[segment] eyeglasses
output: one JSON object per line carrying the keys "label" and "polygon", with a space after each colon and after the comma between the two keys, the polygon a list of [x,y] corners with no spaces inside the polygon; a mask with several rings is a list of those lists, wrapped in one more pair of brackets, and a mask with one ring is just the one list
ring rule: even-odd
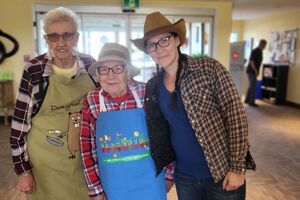
{"label": "eyeglasses", "polygon": [[64,41],[68,41],[72,40],[74,36],[77,33],[71,32],[65,32],[61,35],[56,33],[47,34],[47,38],[52,42],[58,42],[60,38],[61,36]]}
{"label": "eyeglasses", "polygon": [[156,51],[158,44],[161,47],[166,47],[168,46],[170,42],[170,38],[174,36],[173,35],[169,35],[169,36],[164,37],[159,40],[158,42],[154,43],[150,43],[146,44],[146,51],[149,53],[154,53],[152,52]]}
{"label": "eyeglasses", "polygon": [[102,75],[106,75],[110,73],[109,72],[111,69],[114,74],[119,74],[123,72],[125,67],[125,65],[114,65],[113,67],[101,66],[97,68],[97,70],[98,74]]}

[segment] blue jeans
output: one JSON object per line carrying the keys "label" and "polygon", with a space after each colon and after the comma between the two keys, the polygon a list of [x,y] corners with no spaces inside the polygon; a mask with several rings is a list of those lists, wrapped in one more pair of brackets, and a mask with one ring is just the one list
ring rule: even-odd
{"label": "blue jeans", "polygon": [[213,179],[208,178],[208,179],[195,178],[176,172],[175,173],[175,183],[177,192],[178,200],[245,200],[246,192],[246,184],[235,190],[231,191],[226,191],[222,188],[222,184],[223,180],[217,183],[214,182]]}
{"label": "blue jeans", "polygon": [[254,104],[255,103],[256,95],[256,86],[257,80],[256,75],[251,73],[247,73],[249,81],[249,87],[246,95],[245,102],[246,103],[250,104]]}

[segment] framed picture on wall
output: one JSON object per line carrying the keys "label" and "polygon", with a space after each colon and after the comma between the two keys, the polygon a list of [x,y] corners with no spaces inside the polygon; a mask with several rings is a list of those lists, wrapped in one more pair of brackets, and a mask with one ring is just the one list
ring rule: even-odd
{"label": "framed picture on wall", "polygon": [[285,64],[294,64],[295,62],[295,56],[296,42],[298,33],[298,29],[292,29],[294,30],[278,31],[272,31],[271,34],[271,40],[269,46],[270,56],[270,60],[272,63]]}

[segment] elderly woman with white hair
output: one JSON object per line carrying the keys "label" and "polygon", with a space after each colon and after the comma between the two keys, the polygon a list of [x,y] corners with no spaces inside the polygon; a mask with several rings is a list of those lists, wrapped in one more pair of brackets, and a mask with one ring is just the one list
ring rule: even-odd
{"label": "elderly woman with white hair", "polygon": [[89,70],[91,74],[96,74],[101,87],[89,92],[85,101],[82,113],[81,149],[85,175],[88,187],[88,192],[92,200],[101,200],[105,199],[114,200],[166,200],[166,190],[165,173],[163,172],[157,175],[149,147],[149,139],[146,124],[146,117],[143,109],[145,84],[134,80],[133,77],[139,74],[139,69],[131,64],[128,49],[121,45],[113,43],[107,43],[102,48],[99,55],[98,61],[91,66]]}
{"label": "elderly woman with white hair", "polygon": [[90,56],[79,53],[75,49],[79,35],[77,28],[77,15],[72,11],[63,7],[59,7],[48,12],[44,18],[44,29],[45,33],[44,37],[48,45],[49,49],[48,53],[37,56],[28,62],[24,69],[18,93],[15,110],[12,121],[11,135],[10,139],[15,170],[18,176],[17,188],[26,194],[27,199],[34,200],[65,200],[69,199],[76,200],[80,200],[89,199],[86,189],[80,152],[79,138],[80,136],[80,119],[83,99],[89,91],[95,88],[95,84],[88,72],[88,68],[95,60]]}

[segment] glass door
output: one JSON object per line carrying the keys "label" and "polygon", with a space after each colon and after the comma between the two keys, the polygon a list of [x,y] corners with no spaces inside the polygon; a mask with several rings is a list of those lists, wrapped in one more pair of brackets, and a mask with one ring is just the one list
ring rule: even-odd
{"label": "glass door", "polygon": [[[140,68],[141,68],[141,73],[137,78],[136,76],[136,80],[145,81],[146,81],[151,78],[156,71],[156,67],[155,63],[149,55],[145,53],[140,50],[131,42],[130,41],[130,46],[132,63],[136,66]],[[130,37],[132,39],[142,38],[144,34],[144,28],[143,30],[145,17],[131,16],[129,18],[131,30]]]}
{"label": "glass door", "polygon": [[127,19],[116,15],[112,16],[108,15],[82,15],[81,32],[82,38],[81,36],[78,45],[81,50],[86,53],[94,57],[94,58],[98,58],[99,53],[104,44],[109,42],[112,43],[118,43],[127,46],[127,29],[126,29],[128,21]]}

